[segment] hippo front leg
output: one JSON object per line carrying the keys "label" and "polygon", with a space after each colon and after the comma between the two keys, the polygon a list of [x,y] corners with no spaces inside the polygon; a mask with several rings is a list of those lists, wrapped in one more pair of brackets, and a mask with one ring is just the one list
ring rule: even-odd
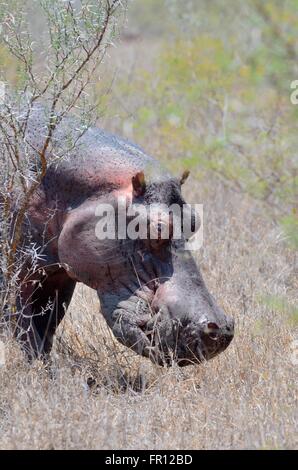
{"label": "hippo front leg", "polygon": [[19,301],[20,311],[17,323],[15,334],[20,341],[23,349],[30,361],[36,358],[47,359],[52,349],[53,339],[56,329],[63,318],[66,310],[70,302],[75,286],[75,281],[70,278],[62,268],[57,267],[56,271],[49,274],[45,272],[35,279],[34,283],[28,282],[21,293]]}
{"label": "hippo front leg", "polygon": [[17,298],[17,313],[13,314],[8,311],[5,318],[13,335],[19,342],[23,351],[30,362],[39,356],[43,342],[41,337],[35,326],[33,319],[34,318],[33,309],[33,298],[35,290],[35,282],[29,282],[24,284]]}

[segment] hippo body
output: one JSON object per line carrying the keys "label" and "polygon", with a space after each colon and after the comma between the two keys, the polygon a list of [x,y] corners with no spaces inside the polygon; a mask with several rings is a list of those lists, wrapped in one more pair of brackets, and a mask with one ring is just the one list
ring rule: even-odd
{"label": "hippo body", "polygon": [[[64,158],[53,158],[58,152],[55,147],[59,148],[76,126],[76,122],[68,118],[55,132],[53,145],[48,155],[48,168],[40,186],[31,199],[23,234],[23,244],[40,248],[38,265],[32,274],[23,282],[19,302],[22,313],[18,321],[21,341],[30,358],[45,357],[50,353],[54,334],[70,302],[76,282],[82,282],[97,291],[101,305],[101,311],[113,333],[120,342],[157,363],[170,365],[174,359],[181,366],[209,359],[225,349],[233,338],[233,323],[216,304],[206,287],[191,253],[184,249],[185,241],[182,235],[180,240],[173,240],[170,235],[167,240],[146,240],[112,239],[99,240],[96,234],[96,211],[99,204],[110,204],[114,207],[121,197],[130,203],[141,204],[146,207],[155,204],[182,206],[185,202],[181,193],[181,183],[164,169],[160,163],[134,144],[94,127],[88,129]],[[42,144],[45,132],[45,122],[39,109],[30,118],[25,140],[35,152]]]}

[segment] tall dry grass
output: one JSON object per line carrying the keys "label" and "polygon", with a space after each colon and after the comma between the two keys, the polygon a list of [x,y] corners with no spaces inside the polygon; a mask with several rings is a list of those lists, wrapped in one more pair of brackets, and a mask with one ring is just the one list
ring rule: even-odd
{"label": "tall dry grass", "polygon": [[287,295],[289,301],[297,302],[297,279],[295,275],[295,260],[284,244],[282,233],[267,220],[260,205],[211,181],[200,183],[189,181],[184,189],[194,202],[204,202],[205,230],[204,246],[197,257],[207,284],[223,308],[236,319],[235,338],[227,351],[206,364],[184,368],[163,369],[136,355],[115,342],[100,315],[98,301],[94,292],[79,284],[68,313],[59,328],[53,355],[52,374],[39,361],[30,366],[24,360],[17,346],[12,341],[5,344],[6,364],[0,368],[0,447],[4,449],[12,448],[65,449],[81,448],[130,449],[259,448],[297,448],[297,367],[293,362],[292,341],[298,338],[286,313],[272,311],[262,299],[267,294]]}

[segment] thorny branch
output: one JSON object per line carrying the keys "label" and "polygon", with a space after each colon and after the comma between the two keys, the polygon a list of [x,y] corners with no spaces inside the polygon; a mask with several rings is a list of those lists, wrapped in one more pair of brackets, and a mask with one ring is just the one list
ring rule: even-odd
{"label": "thorny branch", "polygon": [[[20,0],[16,0],[11,4],[0,3],[0,17],[1,21],[0,40],[18,63],[23,75],[21,85],[16,92],[10,92],[0,104],[0,164],[6,170],[1,172],[0,204],[1,208],[0,229],[0,237],[2,257],[0,269],[0,297],[2,308],[8,304],[11,311],[15,310],[15,295],[7,295],[7,289],[14,293],[17,287],[19,275],[24,262],[24,255],[17,257],[22,251],[22,230],[30,202],[41,184],[51,160],[51,156],[63,158],[69,148],[55,155],[53,138],[57,128],[72,111],[79,112],[88,124],[97,105],[88,103],[88,88],[92,83],[92,78],[100,65],[117,27],[119,15],[125,8],[125,4],[119,0],[81,0],[78,5],[71,0],[64,2],[57,0],[36,0],[45,21],[48,45],[46,56],[46,65],[41,73],[40,58],[26,19],[26,6]],[[33,109],[41,104],[47,109],[46,131],[37,148],[25,137]],[[35,166],[36,171],[33,176],[29,171],[32,164],[32,154],[38,158],[40,164]],[[87,125],[83,125],[80,133],[70,145],[72,150],[80,136],[87,130]],[[31,260],[31,267],[35,262]]]}

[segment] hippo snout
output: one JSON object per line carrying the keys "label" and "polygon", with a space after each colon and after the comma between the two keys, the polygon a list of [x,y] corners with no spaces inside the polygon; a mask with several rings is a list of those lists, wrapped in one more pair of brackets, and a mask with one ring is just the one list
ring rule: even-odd
{"label": "hippo snout", "polygon": [[176,331],[175,352],[175,360],[179,366],[187,366],[185,365],[200,363],[205,361],[211,359],[226,349],[232,341],[234,334],[234,320],[230,318],[226,317],[224,322],[208,321],[209,320],[197,321],[188,320],[180,322],[178,333]]}
{"label": "hippo snout", "polygon": [[200,352],[202,352],[205,359],[210,359],[226,349],[232,341],[234,334],[234,320],[231,318],[226,318],[226,322],[220,327],[215,321],[203,323],[200,327],[200,333],[199,333],[201,341],[199,345]]}
{"label": "hippo snout", "polygon": [[145,334],[149,335],[151,346],[154,346],[150,352],[151,359],[162,365],[171,365],[173,360],[180,366],[184,366],[201,363],[214,357],[225,350],[232,341],[234,334],[234,320],[228,317],[221,311],[220,319],[208,319],[204,316],[195,316],[185,315],[181,318],[175,317],[165,305],[146,325],[144,329]]}

